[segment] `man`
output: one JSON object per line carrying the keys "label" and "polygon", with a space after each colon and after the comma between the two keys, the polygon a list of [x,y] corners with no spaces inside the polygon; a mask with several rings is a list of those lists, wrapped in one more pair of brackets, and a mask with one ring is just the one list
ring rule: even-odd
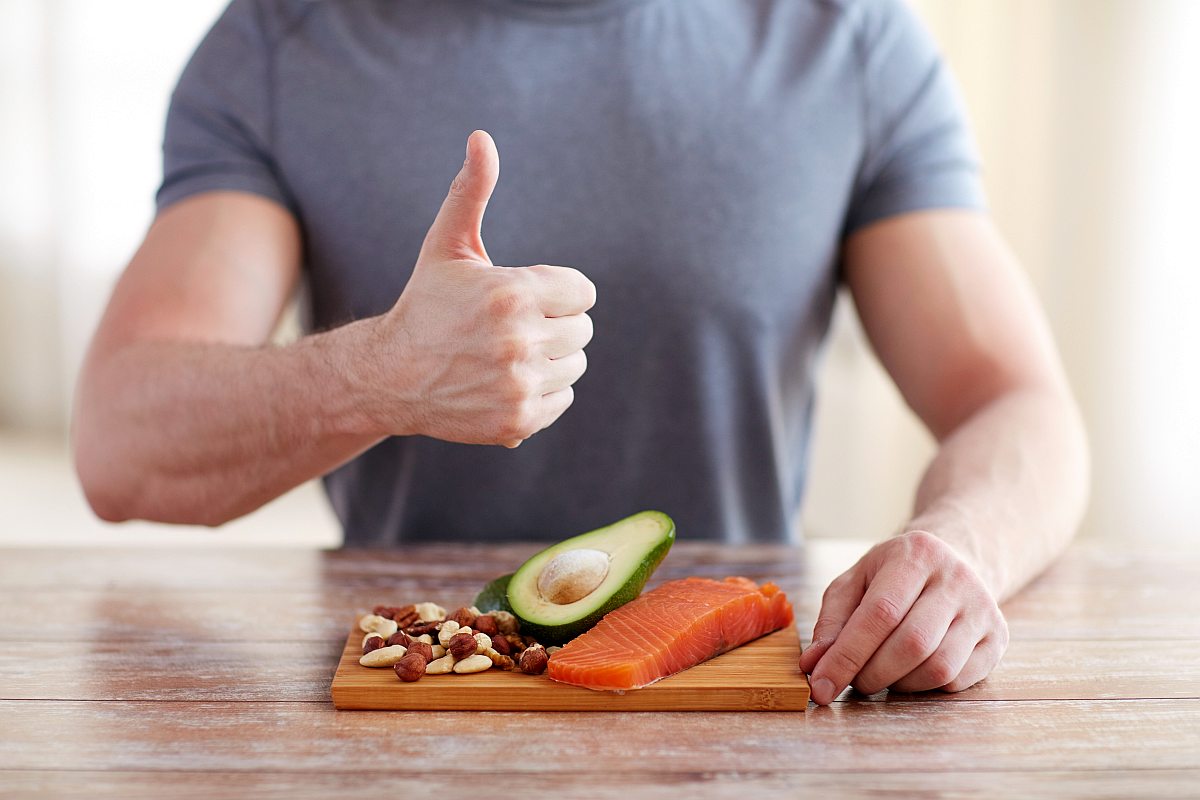
{"label": "man", "polygon": [[[875,349],[909,404],[940,442],[908,522],[830,586],[802,665],[812,676],[815,702],[830,703],[843,689],[960,690],[985,677],[1007,647],[1007,630],[997,604],[1039,572],[1070,538],[1085,500],[1086,450],[1081,426],[1044,322],[1017,266],[982,210],[974,157],[955,92],[931,42],[902,4],[889,0],[517,0],[332,3],[235,1],[198,49],[172,98],[158,217],[115,291],[83,372],[75,428],[78,470],[90,502],[101,517],[221,524],[321,474],[351,544],[564,537],[650,506],[674,515],[682,538],[787,541],[802,495],[815,363],[839,282],[848,287]],[[268,347],[268,336],[301,278],[309,290],[309,335],[289,346]],[[463,132],[488,129],[505,146],[506,179],[498,184],[499,152],[488,133],[471,133],[463,166],[435,217],[433,212]]]}

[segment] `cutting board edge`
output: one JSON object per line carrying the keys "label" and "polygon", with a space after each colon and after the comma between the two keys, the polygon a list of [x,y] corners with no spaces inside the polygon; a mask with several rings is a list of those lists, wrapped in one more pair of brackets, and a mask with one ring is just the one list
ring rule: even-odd
{"label": "cutting board edge", "polygon": [[[550,681],[546,676],[530,676],[492,671],[476,676],[431,676],[411,684],[402,684],[390,675],[391,670],[370,670],[381,675],[378,680],[357,664],[362,633],[351,629],[330,686],[332,705],[339,710],[448,711],[802,711],[808,708],[811,687],[798,665],[801,646],[794,624],[645,688],[621,694],[595,691]],[[757,684],[745,682],[754,669],[738,672],[739,685],[721,686],[716,694],[702,682],[719,662],[721,671],[728,671],[749,662],[766,650],[781,650],[795,648],[790,658],[780,653],[793,666],[790,671],[772,664],[770,677]],[[481,689],[476,682],[483,676],[504,681],[504,685]],[[346,683],[347,679],[362,681],[365,676],[369,682]]]}

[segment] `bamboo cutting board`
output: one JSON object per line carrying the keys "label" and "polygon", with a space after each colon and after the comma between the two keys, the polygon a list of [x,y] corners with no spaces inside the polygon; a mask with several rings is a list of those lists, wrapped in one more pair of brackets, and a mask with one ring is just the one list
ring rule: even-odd
{"label": "bamboo cutting board", "polygon": [[356,628],[349,636],[330,688],[334,705],[338,709],[410,710],[539,711],[766,711],[805,710],[809,700],[809,684],[798,666],[801,645],[793,625],[646,687],[621,694],[601,692],[555,682],[544,675],[535,676],[492,669],[477,674],[425,676],[412,684],[400,681],[391,668],[367,668],[360,665],[362,633]]}

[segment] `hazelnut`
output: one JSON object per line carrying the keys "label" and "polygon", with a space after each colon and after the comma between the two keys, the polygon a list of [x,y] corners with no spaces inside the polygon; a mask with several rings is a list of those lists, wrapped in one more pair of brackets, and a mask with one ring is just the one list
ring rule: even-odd
{"label": "hazelnut", "polygon": [[473,614],[469,608],[462,607],[458,609],[448,618],[458,623],[459,627],[470,627],[474,625],[476,615]]}
{"label": "hazelnut", "polygon": [[478,643],[472,634],[466,633],[458,633],[451,637],[446,647],[449,653],[457,660],[464,659],[475,654],[478,647]]}
{"label": "hazelnut", "polygon": [[412,640],[404,631],[398,631],[387,639],[387,645],[401,645],[407,647],[409,646]]}
{"label": "hazelnut", "polygon": [[513,653],[511,644],[508,639],[502,636],[497,636],[492,638],[492,648],[502,655],[509,656]]}
{"label": "hazelnut", "polygon": [[425,657],[419,653],[409,652],[393,665],[396,674],[401,681],[412,682],[419,680],[425,673],[428,663]]}
{"label": "hazelnut", "polygon": [[424,657],[426,664],[434,659],[434,654],[433,647],[429,644],[421,642],[414,642],[408,646],[407,655],[413,655],[418,654]]}
{"label": "hazelnut", "polygon": [[362,654],[364,655],[370,652],[381,648],[385,646],[385,641],[379,634],[373,633],[369,633],[365,638],[362,645]]}
{"label": "hazelnut", "polygon": [[529,674],[540,674],[544,672],[549,658],[544,647],[539,644],[533,644],[524,650],[520,657],[519,666],[522,672]]}
{"label": "hazelnut", "polygon": [[494,617],[490,615],[481,615],[476,618],[472,625],[473,629],[477,632],[486,634],[490,637],[495,637],[499,633],[499,629]]}

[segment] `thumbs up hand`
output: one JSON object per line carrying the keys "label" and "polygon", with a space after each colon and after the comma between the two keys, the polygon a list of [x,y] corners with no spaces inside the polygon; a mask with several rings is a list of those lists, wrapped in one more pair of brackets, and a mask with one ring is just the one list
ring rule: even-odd
{"label": "thumbs up hand", "polygon": [[552,423],[570,406],[574,398],[572,386],[586,370],[584,348],[593,335],[592,323],[586,312],[595,302],[595,286],[577,270],[559,266],[497,267],[491,263],[481,238],[482,217],[498,178],[500,157],[489,134],[476,130],[468,139],[464,163],[427,234],[410,279],[394,307],[381,318],[375,359],[385,380],[375,383],[383,396],[373,406],[384,409],[383,427],[391,434],[420,434],[455,442],[514,446]]}

